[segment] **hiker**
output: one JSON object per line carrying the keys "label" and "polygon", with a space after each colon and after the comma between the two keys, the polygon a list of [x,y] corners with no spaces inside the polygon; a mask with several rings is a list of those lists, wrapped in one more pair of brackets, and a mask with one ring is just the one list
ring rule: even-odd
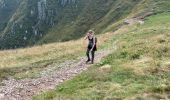
{"label": "hiker", "polygon": [[[94,62],[95,51],[97,51],[96,42],[97,44],[97,39],[94,35],[94,31],[90,30],[89,30],[85,37],[85,40],[89,39],[88,40],[88,44],[86,54],[88,59],[87,59],[86,63],[90,62],[90,60],[92,65]],[[91,60],[90,58],[91,56]]]}

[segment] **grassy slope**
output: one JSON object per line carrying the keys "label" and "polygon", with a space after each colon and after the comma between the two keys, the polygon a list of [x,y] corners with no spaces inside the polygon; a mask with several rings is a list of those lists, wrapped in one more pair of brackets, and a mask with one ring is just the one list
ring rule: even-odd
{"label": "grassy slope", "polygon": [[136,3],[140,2],[138,1],[129,0],[125,2],[124,0],[116,0],[112,1],[110,0],[102,1],[104,0],[93,1],[89,0],[83,1],[85,0],[79,0],[81,1],[77,2],[78,8],[70,6],[66,6],[60,13],[62,17],[59,22],[54,28],[50,30],[44,38],[39,41],[39,43],[43,43],[44,42],[46,43],[58,41],[65,41],[79,38],[84,35],[85,32],[90,29],[90,28],[95,30],[97,34],[98,33],[101,33],[103,29],[104,29],[109,25],[127,16],[130,12]]}
{"label": "grassy slope", "polygon": [[[128,26],[118,30],[116,35],[111,38],[110,45],[111,46],[113,42],[118,41],[117,44],[118,48],[115,52],[104,59],[101,63],[96,65],[92,67],[87,71],[78,76],[72,80],[66,82],[55,89],[55,90],[44,93],[32,99],[37,100],[47,100],[56,99],[56,100],[60,99],[67,100],[65,99],[74,100],[78,100],[82,99],[87,100],[120,100],[125,99],[130,100],[134,99],[145,100],[158,100],[170,92],[170,76],[169,78],[170,73],[170,35],[169,30],[170,32],[170,13],[161,13],[163,14],[158,14],[150,17],[146,19],[145,25],[139,25],[137,24],[132,26]],[[107,65],[112,66],[106,70],[102,70],[102,66]],[[148,94],[145,99],[143,94]]]}
{"label": "grassy slope", "polygon": [[[80,40],[66,42],[60,43],[56,43],[45,45],[37,46],[29,48],[22,49],[10,50],[0,51],[0,57],[1,55],[0,64],[0,80],[1,80],[8,77],[9,76],[14,76],[17,78],[26,78],[30,77],[31,78],[38,77],[40,73],[44,68],[49,67],[51,67],[47,65],[57,66],[58,64],[63,62],[66,60],[75,60],[77,57],[82,56],[84,55],[85,49],[84,50],[86,42],[83,42],[83,39],[78,39]],[[100,39],[98,46],[104,45],[102,44],[106,42],[106,41],[110,35],[111,34],[104,34],[97,37]]]}

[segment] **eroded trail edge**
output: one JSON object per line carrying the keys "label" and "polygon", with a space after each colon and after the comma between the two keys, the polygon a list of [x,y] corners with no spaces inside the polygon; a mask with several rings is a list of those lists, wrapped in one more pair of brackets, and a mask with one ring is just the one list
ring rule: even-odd
{"label": "eroded trail edge", "polygon": [[[3,86],[0,86],[0,100],[30,100],[32,96],[36,95],[44,91],[47,91],[51,89],[55,89],[56,86],[67,80],[69,80],[73,78],[75,76],[88,69],[89,65],[90,67],[91,65],[85,63],[86,59],[85,57],[81,58],[76,62],[77,61],[67,61],[58,66],[62,67],[58,70],[53,70],[53,69],[47,74],[43,75],[39,78],[33,79],[25,79],[17,80],[13,78],[10,78],[7,80],[2,81]],[[96,52],[95,63],[99,63],[103,57],[104,57],[111,53],[111,50],[104,50]]]}

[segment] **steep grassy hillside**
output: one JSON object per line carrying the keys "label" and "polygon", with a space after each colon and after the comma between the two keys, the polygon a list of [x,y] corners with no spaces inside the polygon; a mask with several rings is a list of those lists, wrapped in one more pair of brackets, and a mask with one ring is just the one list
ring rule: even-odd
{"label": "steep grassy hillside", "polygon": [[[94,29],[96,32],[97,33],[101,33],[103,29],[105,29],[108,25],[113,24],[113,23],[118,21],[128,15],[133,8],[139,1],[130,0],[126,2],[123,0],[113,0],[115,1],[107,0],[105,1],[101,0],[95,1],[89,0],[85,0],[87,1],[80,0],[78,5],[79,9],[77,12],[74,11],[75,9],[70,13],[79,13],[74,16],[69,16],[71,15],[66,13],[69,13],[71,8],[69,6],[62,11],[62,12],[65,17],[60,20],[62,20],[60,24],[60,21],[59,24],[51,30],[48,33],[40,42],[46,41],[47,42],[63,41],[72,39],[76,39],[84,35],[86,31],[90,29]],[[75,17],[77,18],[75,19],[74,17]]]}
{"label": "steep grassy hillside", "polygon": [[[3,31],[1,32],[2,34],[0,37],[0,47],[1,49],[8,48],[15,48],[28,46],[36,44],[50,43],[53,42],[66,41],[74,39],[77,39],[83,36],[87,30],[91,29],[95,29],[96,33],[101,33],[107,26],[124,18],[129,14],[136,4],[137,5],[141,0],[130,0],[126,1],[122,0],[92,0],[55,0],[22,0],[24,1],[20,1],[20,4],[15,12],[10,19],[11,20],[5,23],[7,24],[2,24],[7,27],[2,27]],[[37,6],[40,2],[41,6]],[[9,15],[4,13],[3,13],[2,15]]]}
{"label": "steep grassy hillside", "polygon": [[[99,0],[95,1],[89,0],[21,0],[23,1],[17,0],[13,1],[5,0],[1,0],[0,9],[0,34],[1,32],[0,39],[0,49],[11,48],[16,48],[35,45],[36,44],[41,44],[55,42],[72,40],[73,39],[77,39],[83,36],[87,30],[91,29],[95,30],[97,34],[115,30],[123,23],[120,21],[128,16],[131,17],[143,16],[151,14],[166,12],[170,11],[169,4],[169,0],[125,0]],[[114,26],[111,25],[116,22],[118,22],[118,24]]]}
{"label": "steep grassy hillside", "polygon": [[78,76],[72,80],[66,82],[55,89],[55,90],[44,93],[32,99],[37,100],[59,100],[57,99],[65,100],[69,99],[74,100],[118,100],[157,100],[170,98],[169,96],[170,88],[170,76],[169,78],[170,72],[170,38],[170,13],[161,13],[156,15],[149,17],[145,19],[145,24],[142,25],[136,24],[132,26],[126,26],[117,31],[110,41],[107,46],[112,46],[114,42],[116,42],[117,50],[112,54],[105,58],[100,64],[96,64],[87,71]]}

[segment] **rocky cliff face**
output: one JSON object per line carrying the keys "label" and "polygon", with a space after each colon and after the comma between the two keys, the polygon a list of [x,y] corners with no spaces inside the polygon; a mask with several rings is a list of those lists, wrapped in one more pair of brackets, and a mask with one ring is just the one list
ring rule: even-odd
{"label": "rocky cliff face", "polygon": [[61,41],[65,41],[78,38],[84,35],[85,32],[90,29],[94,29],[96,32],[100,32],[109,25],[125,17],[133,8],[137,4],[143,0],[129,0],[125,2],[124,0],[11,0],[0,0],[0,49],[9,48],[15,48],[28,46],[36,44],[48,43],[53,42]]}
{"label": "rocky cliff face", "polygon": [[13,1],[9,0],[0,0],[0,32],[5,28],[8,21],[9,21],[11,17],[14,13],[17,8],[17,7],[19,4],[19,0],[11,0]]}

